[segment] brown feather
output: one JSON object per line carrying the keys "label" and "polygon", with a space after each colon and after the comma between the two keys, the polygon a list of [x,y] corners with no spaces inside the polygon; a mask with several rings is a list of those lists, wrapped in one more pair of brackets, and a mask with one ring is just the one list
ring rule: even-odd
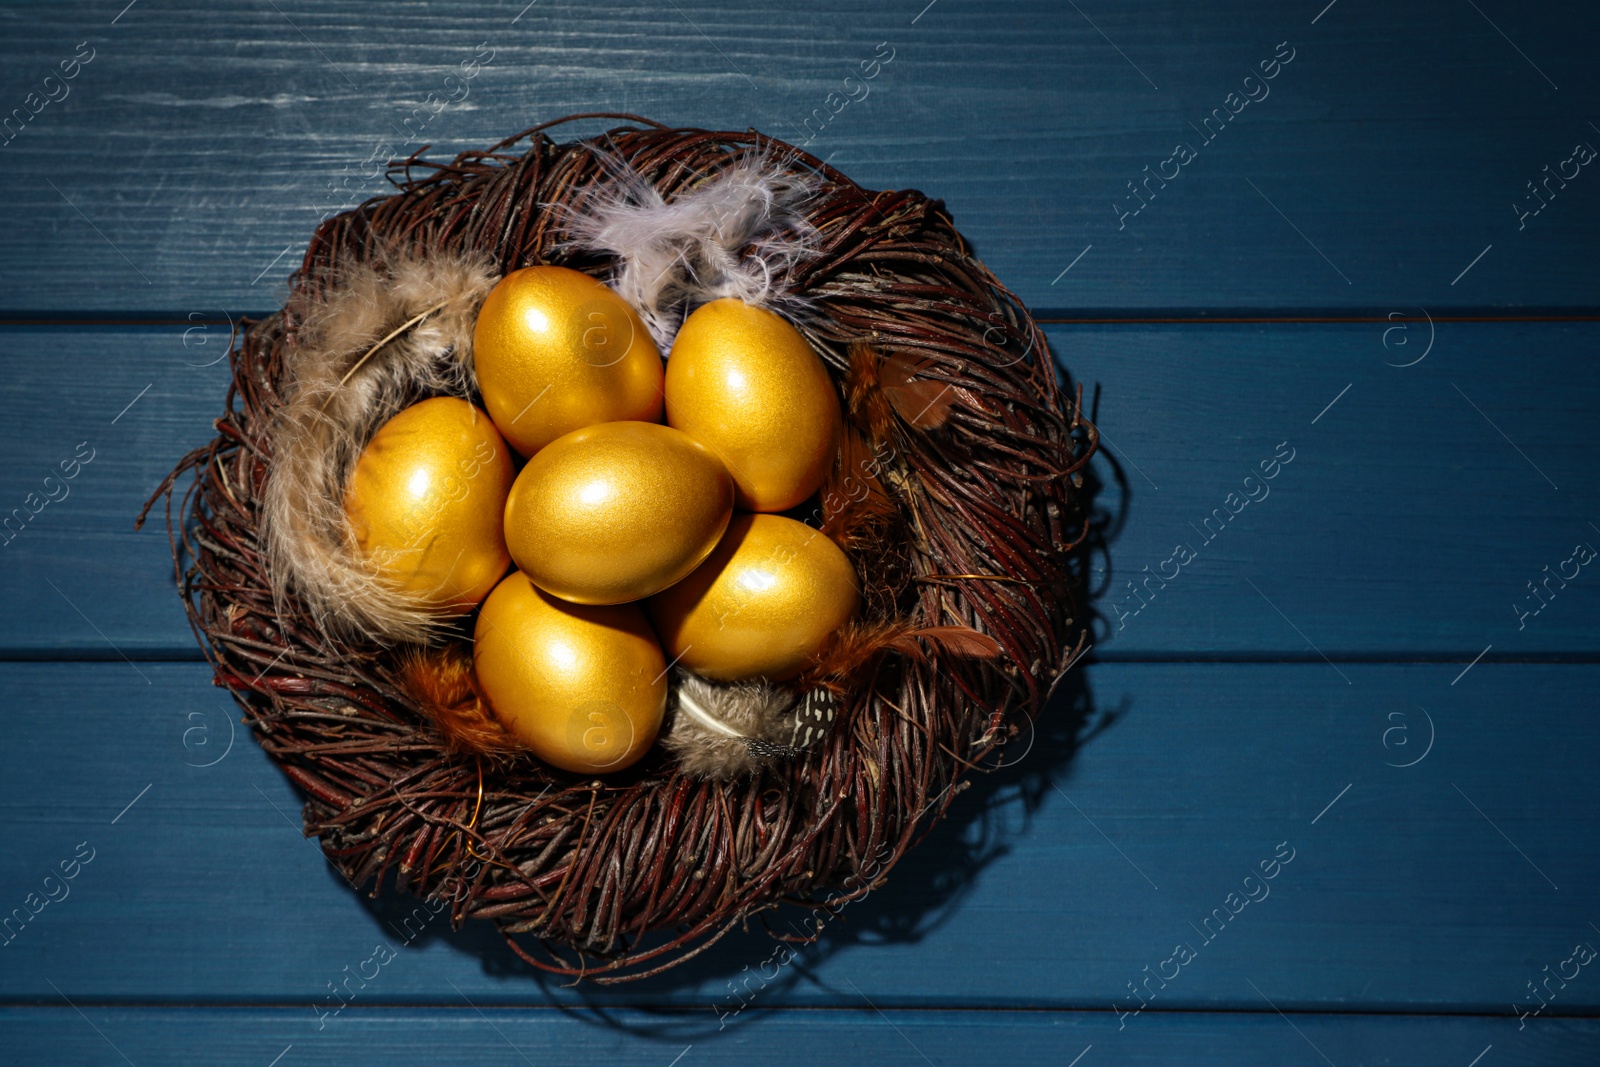
{"label": "brown feather", "polygon": [[919,640],[933,644],[942,651],[951,655],[966,658],[992,659],[998,657],[1003,650],[994,638],[970,627],[959,625],[942,625],[912,630],[897,642],[895,647],[905,651],[907,645],[915,645]]}
{"label": "brown feather", "polygon": [[944,424],[957,397],[956,389],[948,383],[917,377],[935,364],[905,351],[896,351],[883,360],[879,376],[880,386],[890,405],[899,417],[916,429],[934,429]]}
{"label": "brown feather", "polygon": [[400,657],[400,679],[406,691],[438,728],[448,747],[454,751],[487,754],[513,752],[521,747],[495,717],[476,680],[470,646],[462,643],[454,643],[436,648],[411,647]]}
{"label": "brown feather", "polygon": [[842,694],[848,691],[859,677],[866,673],[882,653],[896,647],[912,627],[906,621],[872,622],[852,620],[833,634],[828,642],[815,655],[796,683],[801,689],[824,686]]}
{"label": "brown feather", "polygon": [[876,349],[869,342],[857,341],[849,348],[849,366],[846,376],[846,405],[848,413],[857,426],[864,430],[872,443],[882,444],[888,441],[892,423],[892,412],[888,399],[881,388],[880,375],[881,360]]}
{"label": "brown feather", "polygon": [[826,687],[842,693],[861,683],[883,653],[894,652],[916,662],[928,660],[929,646],[945,654],[962,658],[995,659],[1004,651],[994,638],[970,627],[955,625],[916,627],[904,619],[873,623],[853,620],[835,634],[829,643],[813,657],[810,665],[797,682],[801,688]]}
{"label": "brown feather", "polygon": [[823,516],[821,531],[846,550],[866,547],[881,539],[898,516],[898,511],[878,475],[886,461],[876,454],[857,431],[847,427],[842,435],[838,457],[822,488],[821,497]]}
{"label": "brown feather", "polygon": [[944,426],[957,402],[979,411],[988,409],[970,389],[926,376],[938,365],[935,361],[912,350],[896,350],[885,357],[870,343],[859,341],[851,345],[849,368],[846,375],[846,407],[854,423],[866,432],[870,441],[880,445],[890,440],[895,418],[916,429],[931,430]]}

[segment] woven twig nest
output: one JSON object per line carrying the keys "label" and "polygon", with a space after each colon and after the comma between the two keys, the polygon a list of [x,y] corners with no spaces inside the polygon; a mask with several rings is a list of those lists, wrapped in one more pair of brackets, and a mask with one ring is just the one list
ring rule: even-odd
{"label": "woven twig nest", "polygon": [[[263,747],[305,795],[304,827],[352,884],[377,895],[385,885],[449,905],[453,921],[493,919],[522,958],[547,971],[614,982],[656,973],[695,954],[756,913],[788,902],[836,908],[878,886],[898,858],[943,815],[967,773],[1044,703],[1087,639],[1073,552],[1087,534],[1081,476],[1097,437],[1061,384],[1041,331],[1009,291],[974,256],[940,203],[914,191],[870,192],[807,153],[760,134],[671,129],[628,115],[629,125],[587,142],[554,143],[541,126],[443,165],[408,160],[395,177],[399,192],[328,220],[315,232],[284,311],[245,325],[232,350],[233,381],[215,440],[185,457],[164,485],[170,527],[175,481],[192,473],[173,547],[185,604],[220,684],[233,691]],[[798,326],[830,367],[849,425],[870,445],[874,471],[893,506],[881,535],[847,547],[864,585],[863,626],[899,622],[917,632],[964,626],[992,638],[989,656],[966,656],[936,640],[904,642],[863,662],[837,694],[837,722],[821,744],[740,781],[691,777],[660,747],[627,771],[593,780],[554,770],[530,757],[483,758],[448,744],[402,684],[396,648],[343,638],[293,599],[275,598],[262,536],[262,492],[277,444],[271,435],[306,314],[351,267],[399,256],[479,258],[503,271],[548,262],[607,277],[606,257],[573,251],[561,228],[583,196],[617,179],[618,158],[669,200],[751,153],[791,169],[816,191],[805,206],[816,249],[781,281],[811,309]]]}

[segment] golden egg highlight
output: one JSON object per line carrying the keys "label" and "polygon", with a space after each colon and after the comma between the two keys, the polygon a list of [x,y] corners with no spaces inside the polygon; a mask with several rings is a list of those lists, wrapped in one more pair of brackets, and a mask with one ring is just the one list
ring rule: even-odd
{"label": "golden egg highlight", "polygon": [[508,547],[519,568],[542,589],[564,599],[583,604],[616,604],[643,598],[684,578],[712,552],[727,525],[733,508],[733,486],[728,474],[712,453],[682,433],[659,423],[613,422],[583,428],[561,437],[534,455],[517,478],[505,505],[505,528]]}
{"label": "golden egg highlight", "polygon": [[583,272],[555,266],[533,266],[508,273],[489,293],[477,317],[474,334],[474,366],[485,407],[507,441],[523,456],[530,456],[552,440],[585,425],[618,420],[661,421],[663,370],[659,352],[638,313],[611,289]]}
{"label": "golden egg highlight", "polygon": [[781,515],[737,513],[718,547],[692,575],[649,600],[648,609],[666,655],[702,676],[723,682],[762,677],[778,682],[796,676],[831,635],[855,613],[858,597],[856,574],[845,552],[818,530]]}
{"label": "golden egg highlight", "polygon": [[386,582],[419,596],[442,614],[465,613],[477,605],[505,574],[510,562],[502,525],[505,503],[515,475],[511,454],[486,414],[465,400],[438,396],[407,407],[378,429],[361,453],[346,485],[343,507],[360,555]]}
{"label": "golden egg highlight", "polygon": [[639,760],[654,742],[664,713],[667,690],[667,664],[643,611],[635,605],[587,606],[560,601],[538,589],[521,572],[512,572],[488,595],[476,623],[473,648],[474,670],[494,717],[538,757],[559,768],[585,775],[619,770]]}
{"label": "golden egg highlight", "polygon": [[818,489],[836,454],[841,416],[837,394],[823,362],[802,335],[778,314],[728,297],[707,303],[688,316],[677,334],[667,362],[665,385],[667,422],[710,448],[722,461],[735,481],[738,508],[772,513],[797,506]]}

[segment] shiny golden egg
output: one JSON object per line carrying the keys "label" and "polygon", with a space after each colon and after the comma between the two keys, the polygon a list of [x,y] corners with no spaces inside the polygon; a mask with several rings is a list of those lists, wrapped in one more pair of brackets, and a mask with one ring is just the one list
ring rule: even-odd
{"label": "shiny golden egg", "polygon": [[714,454],[682,433],[660,423],[610,422],[575,430],[537,452],[516,479],[505,507],[505,534],[513,560],[540,588],[566,600],[587,604],[615,604],[640,599],[683,579],[712,552],[729,521],[733,505],[733,483]]}
{"label": "shiny golden egg", "polygon": [[475,627],[473,654],[475,674],[495,718],[540,758],[559,768],[585,774],[619,770],[638,760],[654,742],[664,712],[667,690],[667,664],[643,611],[636,605],[584,606],[561,601],[536,588],[521,572],[512,572],[495,588],[483,605]]}
{"label": "shiny golden egg", "polygon": [[479,388],[489,414],[510,445],[527,457],[558,437],[586,425],[619,420],[661,421],[663,370],[659,352],[641,318],[628,303],[600,281],[576,270],[551,266],[533,266],[509,273],[490,291],[478,315],[474,335],[474,362]]}
{"label": "shiny golden egg", "polygon": [[665,376],[667,422],[713,450],[734,478],[739,509],[769,512],[786,510],[799,504],[818,489],[835,456],[841,418],[839,400],[825,366],[805,338],[778,314],[728,297],[703,305],[686,318],[673,344]]}
{"label": "shiny golden egg", "polygon": [[650,599],[648,609],[667,656],[692,671],[715,680],[734,681],[760,677],[779,682],[797,675],[830,635],[852,617],[858,602],[856,574],[845,552],[818,530],[782,515],[737,513],[715,552],[688,578]]}
{"label": "shiny golden egg", "polygon": [[387,582],[419,596],[442,613],[465,613],[477,605],[505,574],[510,562],[502,525],[505,503],[515,476],[512,455],[486,414],[465,400],[438,396],[407,407],[378,429],[359,456],[346,486],[344,504],[348,525],[363,559]]}

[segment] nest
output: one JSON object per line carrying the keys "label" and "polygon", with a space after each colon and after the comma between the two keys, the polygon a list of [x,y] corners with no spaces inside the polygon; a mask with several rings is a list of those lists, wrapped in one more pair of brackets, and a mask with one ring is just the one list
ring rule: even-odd
{"label": "nest", "polygon": [[[1041,331],[1018,301],[975,257],[940,202],[915,191],[868,191],[806,152],[758,133],[670,129],[632,115],[573,116],[624,120],[629,124],[589,141],[556,143],[543,125],[443,165],[412,158],[393,167],[397,191],[321,224],[291,285],[285,310],[243,326],[231,349],[232,382],[216,439],[183,458],[150,502],[165,497],[174,562],[190,619],[219,683],[234,694],[264,749],[305,794],[304,829],[352,884],[377,896],[386,887],[448,904],[453,922],[492,919],[518,954],[533,966],[610,983],[656,974],[706,948],[752,916],[787,902],[836,909],[880,885],[893,865],[946,811],[965,779],[998,744],[1039,712],[1088,639],[1075,549],[1088,534],[1082,476],[1097,438],[1059,378]],[[811,311],[798,325],[829,365],[866,470],[884,503],[880,537],[844,540],[868,595],[857,637],[900,621],[900,636],[836,683],[835,726],[801,757],[732,783],[691,776],[660,747],[625,772],[588,780],[549,768],[530,757],[486,757],[462,751],[442,737],[403,682],[403,657],[392,646],[361,644],[319,625],[317,615],[298,602],[276,603],[262,534],[262,489],[276,446],[270,431],[282,403],[301,307],[314,306],[353,267],[399,255],[488,259],[503,272],[538,262],[606,276],[605,256],[575,251],[563,228],[585,191],[615,180],[619,156],[668,200],[743,154],[779,159],[818,190],[807,205],[816,254],[788,265],[785,283]],[[988,636],[988,655],[965,655],[937,636],[972,631]],[[192,476],[174,529],[173,502],[180,477]]]}

